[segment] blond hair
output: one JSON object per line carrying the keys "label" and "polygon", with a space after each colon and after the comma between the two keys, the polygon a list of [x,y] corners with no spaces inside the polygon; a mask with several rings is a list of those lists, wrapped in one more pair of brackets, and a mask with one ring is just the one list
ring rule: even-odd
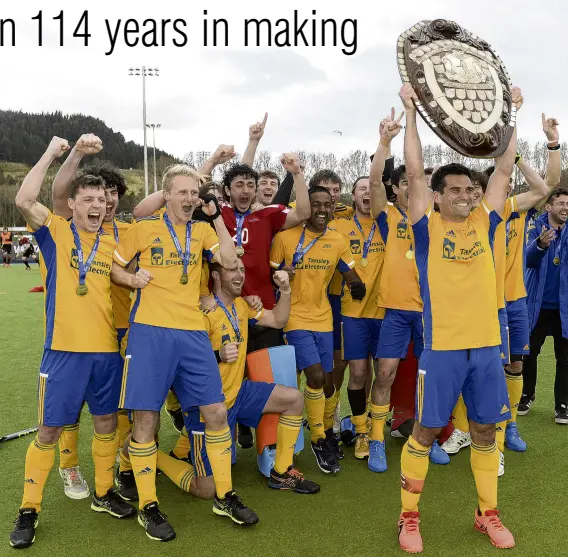
{"label": "blond hair", "polygon": [[185,176],[194,179],[200,188],[204,184],[208,176],[202,174],[190,166],[183,164],[176,164],[167,168],[164,173],[162,179],[162,189],[165,191],[170,191],[171,187],[172,181],[176,176]]}

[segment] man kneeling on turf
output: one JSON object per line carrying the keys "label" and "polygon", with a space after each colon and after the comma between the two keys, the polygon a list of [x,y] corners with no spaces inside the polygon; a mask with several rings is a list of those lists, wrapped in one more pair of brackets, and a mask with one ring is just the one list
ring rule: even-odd
{"label": "man kneeling on turf", "polygon": [[[213,293],[217,306],[213,309],[204,311],[207,330],[218,361],[228,413],[229,428],[233,432],[237,422],[256,429],[264,413],[279,413],[275,464],[268,483],[269,487],[309,494],[316,493],[321,489],[316,483],[306,480],[293,464],[294,447],[302,424],[303,395],[296,389],[265,382],[243,381],[245,368],[248,328],[252,323],[281,330],[287,323],[290,310],[290,286],[287,271],[276,271],[272,279],[279,288],[279,301],[272,310],[252,310],[240,296],[245,277],[245,268],[240,258],[235,269],[227,269],[216,263],[211,265],[211,275],[214,283]],[[211,498],[215,495],[215,486],[204,443],[204,424],[200,417],[199,412],[196,408],[185,417],[185,423],[190,439],[193,467],[186,462],[177,460],[158,450],[158,467],[180,487],[198,497]],[[244,509],[243,517],[236,513],[228,516],[238,523],[253,524],[259,520],[250,509]],[[221,515],[227,515],[221,506],[215,505],[214,512]]]}

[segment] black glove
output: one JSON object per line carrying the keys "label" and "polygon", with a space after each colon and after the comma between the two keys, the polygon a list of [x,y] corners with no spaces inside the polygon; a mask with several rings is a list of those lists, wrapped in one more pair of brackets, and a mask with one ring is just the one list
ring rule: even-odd
{"label": "black glove", "polygon": [[215,203],[216,211],[211,217],[203,211],[202,207],[199,207],[194,210],[193,216],[193,220],[200,221],[204,221],[212,224],[214,220],[221,215],[221,209],[217,198],[212,194],[207,194],[201,198],[204,206],[208,204],[208,203],[212,201]]}
{"label": "black glove", "polygon": [[364,283],[360,282],[352,282],[350,285],[350,290],[352,299],[357,301],[361,301],[365,297],[366,293],[366,287]]}

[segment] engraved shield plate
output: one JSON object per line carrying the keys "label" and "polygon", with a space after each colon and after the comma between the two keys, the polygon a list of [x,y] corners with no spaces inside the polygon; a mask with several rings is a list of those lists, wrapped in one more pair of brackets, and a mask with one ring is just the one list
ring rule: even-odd
{"label": "engraved shield plate", "polygon": [[429,126],[445,143],[464,156],[479,158],[493,158],[502,155],[508,145],[515,126],[516,112],[511,99],[511,82],[507,71],[500,58],[486,42],[450,20],[437,19],[418,23],[400,35],[397,44],[397,61],[402,80],[412,85],[419,99],[416,103],[417,110]]}

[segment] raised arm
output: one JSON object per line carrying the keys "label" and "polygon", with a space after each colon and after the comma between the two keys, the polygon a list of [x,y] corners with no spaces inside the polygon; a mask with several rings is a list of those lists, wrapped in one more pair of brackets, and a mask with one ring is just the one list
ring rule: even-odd
{"label": "raised arm", "polygon": [[544,113],[542,113],[542,127],[547,139],[548,155],[548,160],[545,177],[546,184],[551,190],[556,188],[560,185],[561,171],[561,153],[559,140],[558,121],[554,118],[546,118]]}
{"label": "raised arm", "polygon": [[[503,215],[508,188],[511,175],[515,162],[517,146],[517,128],[516,125],[506,150],[503,155],[496,159],[495,170],[489,179],[487,188],[484,197],[493,210],[495,210],[499,215]],[[513,87],[511,92],[512,96],[512,102],[517,111],[522,107],[523,101],[521,90],[517,87]]]}
{"label": "raised arm", "polygon": [[249,141],[241,160],[242,164],[246,164],[252,168],[253,167],[255,155],[260,141],[263,136],[268,117],[268,113],[265,113],[263,121],[250,126],[249,129]]}
{"label": "raised arm", "polygon": [[160,190],[149,195],[145,198],[134,208],[133,213],[133,218],[138,219],[150,216],[160,209],[165,206],[166,202],[163,194],[163,190]]}
{"label": "raised arm", "polygon": [[285,177],[282,181],[273,199],[272,204],[278,204],[288,206],[290,202],[292,192],[294,183],[294,179],[293,175],[289,172],[287,172]]}
{"label": "raised arm", "polygon": [[102,142],[99,137],[93,134],[84,134],[78,140],[59,170],[52,185],[52,201],[54,214],[58,215],[64,218],[71,218],[72,212],[68,205],[68,185],[75,179],[78,168],[84,156],[96,154],[100,152],[103,148]]}
{"label": "raised arm", "polygon": [[25,219],[32,231],[35,231],[45,224],[46,219],[48,215],[48,209],[37,201],[46,173],[53,162],[64,153],[70,149],[67,140],[57,137],[53,137],[46,151],[39,161],[29,172],[23,182],[15,198],[15,202],[18,209]]}
{"label": "raised arm", "polygon": [[279,290],[279,294],[278,302],[272,310],[265,310],[264,315],[257,321],[260,326],[282,329],[287,324],[289,316],[291,304],[291,290],[289,280],[289,276],[286,271],[280,270],[273,273],[272,277],[275,284]]}
{"label": "raised arm", "polygon": [[386,190],[383,181],[386,159],[390,157],[392,139],[401,131],[400,121],[404,113],[401,114],[398,120],[394,120],[395,116],[395,110],[393,106],[390,117],[383,119],[380,125],[380,141],[372,161],[370,172],[370,196],[372,213],[374,217],[378,217],[385,207],[387,202]]}
{"label": "raised arm", "polygon": [[404,106],[406,117],[406,124],[404,146],[404,156],[408,180],[409,214],[412,223],[416,223],[423,217],[430,203],[430,198],[427,181],[425,176],[421,141],[418,133],[416,117],[416,108],[414,103],[419,99],[410,84],[405,84],[401,89],[399,94]]}
{"label": "raised arm", "polygon": [[519,212],[525,212],[545,201],[549,194],[549,188],[543,178],[521,158],[517,163],[517,166],[525,179],[529,189],[529,191],[517,195],[517,203]]}
{"label": "raised arm", "polygon": [[221,144],[216,150],[205,162],[200,168],[199,171],[202,175],[211,176],[215,168],[219,165],[229,161],[237,155],[234,150],[234,146]]}
{"label": "raised arm", "polygon": [[281,163],[285,169],[293,175],[296,194],[296,207],[287,214],[283,229],[291,228],[304,222],[310,217],[311,211],[309,196],[304,174],[302,170],[298,156],[294,153],[284,153],[281,158]]}
{"label": "raised arm", "polygon": [[213,224],[219,240],[219,249],[212,259],[228,269],[234,269],[237,265],[238,258],[237,257],[235,245],[231,236],[227,229],[222,217],[217,200],[212,200],[201,206],[204,214],[212,218],[216,215],[213,220]]}

